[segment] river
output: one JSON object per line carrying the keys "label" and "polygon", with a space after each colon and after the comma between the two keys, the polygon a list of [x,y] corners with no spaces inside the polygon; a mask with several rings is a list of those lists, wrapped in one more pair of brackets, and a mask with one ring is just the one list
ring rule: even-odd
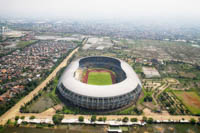
{"label": "river", "polygon": [[[3,129],[0,133],[106,133],[107,126],[98,126],[80,125],[62,125],[64,126],[60,126],[56,129],[35,128],[16,127],[8,127]],[[200,133],[200,127],[199,125],[183,124],[154,124],[150,125],[147,125],[142,127],[140,126],[132,126],[128,127],[129,131],[129,132],[126,133]]]}

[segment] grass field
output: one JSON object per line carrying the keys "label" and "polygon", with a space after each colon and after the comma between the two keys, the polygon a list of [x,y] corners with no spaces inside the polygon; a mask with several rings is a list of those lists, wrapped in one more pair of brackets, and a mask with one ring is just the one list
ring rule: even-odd
{"label": "grass field", "polygon": [[17,47],[22,48],[35,42],[37,42],[35,40],[32,40],[28,41],[20,41],[17,45]]}
{"label": "grass field", "polygon": [[189,110],[191,112],[194,114],[200,114],[200,96],[199,96],[193,91],[188,92],[184,91],[174,91],[174,93],[185,105]]}
{"label": "grass field", "polygon": [[54,106],[54,102],[53,101],[48,95],[45,94],[43,95],[36,101],[32,103],[30,107],[28,107],[28,111],[31,112],[35,112],[40,113],[53,106]]}
{"label": "grass field", "polygon": [[88,76],[88,84],[97,85],[111,85],[112,84],[112,80],[111,76],[109,72],[90,72]]}

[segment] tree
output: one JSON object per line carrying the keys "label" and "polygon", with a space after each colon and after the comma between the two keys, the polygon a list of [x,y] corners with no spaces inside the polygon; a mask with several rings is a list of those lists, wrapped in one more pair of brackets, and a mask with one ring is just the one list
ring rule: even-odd
{"label": "tree", "polygon": [[138,110],[137,107],[134,107],[133,110],[135,113],[139,115],[142,114],[142,111]]}
{"label": "tree", "polygon": [[144,99],[145,102],[152,102],[153,99],[151,95],[149,94],[147,94]]}
{"label": "tree", "polygon": [[148,118],[147,123],[152,124],[153,122],[153,118],[149,117],[151,118]]}
{"label": "tree", "polygon": [[26,116],[22,116],[19,118],[23,120],[25,117]]}
{"label": "tree", "polygon": [[128,122],[129,118],[128,120],[128,117],[125,117],[121,120],[124,122]]}
{"label": "tree", "polygon": [[6,124],[9,125],[11,124],[11,120],[9,118]]}
{"label": "tree", "polygon": [[57,124],[61,124],[61,122],[64,117],[63,115],[55,114],[57,115],[53,115],[53,119],[52,117],[54,124],[59,125]]}
{"label": "tree", "polygon": [[34,117],[36,116],[32,116],[28,119],[32,119],[31,120],[36,118]]}
{"label": "tree", "polygon": [[195,124],[196,122],[197,121],[193,118],[191,118],[190,121],[191,124]]}
{"label": "tree", "polygon": [[131,122],[137,122],[138,121],[137,118],[131,118]]}
{"label": "tree", "polygon": [[15,116],[15,121],[18,121],[19,117],[20,116]]}
{"label": "tree", "polygon": [[80,121],[78,122],[83,122],[84,121],[84,117],[83,116],[79,116],[78,120]]}
{"label": "tree", "polygon": [[93,115],[91,117],[91,122],[95,122],[96,121],[96,117],[97,116]]}
{"label": "tree", "polygon": [[147,121],[147,117],[143,116],[142,120],[146,122]]}
{"label": "tree", "polygon": [[175,108],[171,107],[170,106],[169,111],[170,114],[174,114],[176,112]]}
{"label": "tree", "polygon": [[104,123],[107,119],[106,117],[103,117],[103,118]]}
{"label": "tree", "polygon": [[103,119],[104,118],[100,117],[99,116],[98,121],[103,121]]}

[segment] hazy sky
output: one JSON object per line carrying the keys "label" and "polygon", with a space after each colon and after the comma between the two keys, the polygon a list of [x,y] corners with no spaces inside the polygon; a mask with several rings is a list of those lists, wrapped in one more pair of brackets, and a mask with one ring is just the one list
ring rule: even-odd
{"label": "hazy sky", "polygon": [[32,15],[39,16],[67,16],[72,17],[70,16],[81,17],[112,17],[112,18],[124,16],[128,17],[143,16],[150,16],[148,17],[157,16],[165,16],[180,17],[178,18],[185,17],[200,17],[200,0],[0,0],[0,15],[20,15],[34,16]]}

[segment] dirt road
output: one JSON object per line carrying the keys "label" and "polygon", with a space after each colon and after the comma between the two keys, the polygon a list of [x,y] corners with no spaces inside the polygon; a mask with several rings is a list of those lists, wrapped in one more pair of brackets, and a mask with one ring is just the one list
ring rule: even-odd
{"label": "dirt road", "polygon": [[37,93],[45,87],[49,82],[50,81],[56,76],[56,74],[59,70],[67,65],[67,63],[69,60],[73,55],[75,53],[78,51],[79,47],[78,47],[69,54],[56,68],[46,79],[31,92],[26,96],[22,99],[15,105],[4,114],[0,117],[0,125],[4,125],[8,120],[8,119],[12,119],[19,113],[20,107],[24,105],[24,104],[28,102],[36,95],[37,95]]}

